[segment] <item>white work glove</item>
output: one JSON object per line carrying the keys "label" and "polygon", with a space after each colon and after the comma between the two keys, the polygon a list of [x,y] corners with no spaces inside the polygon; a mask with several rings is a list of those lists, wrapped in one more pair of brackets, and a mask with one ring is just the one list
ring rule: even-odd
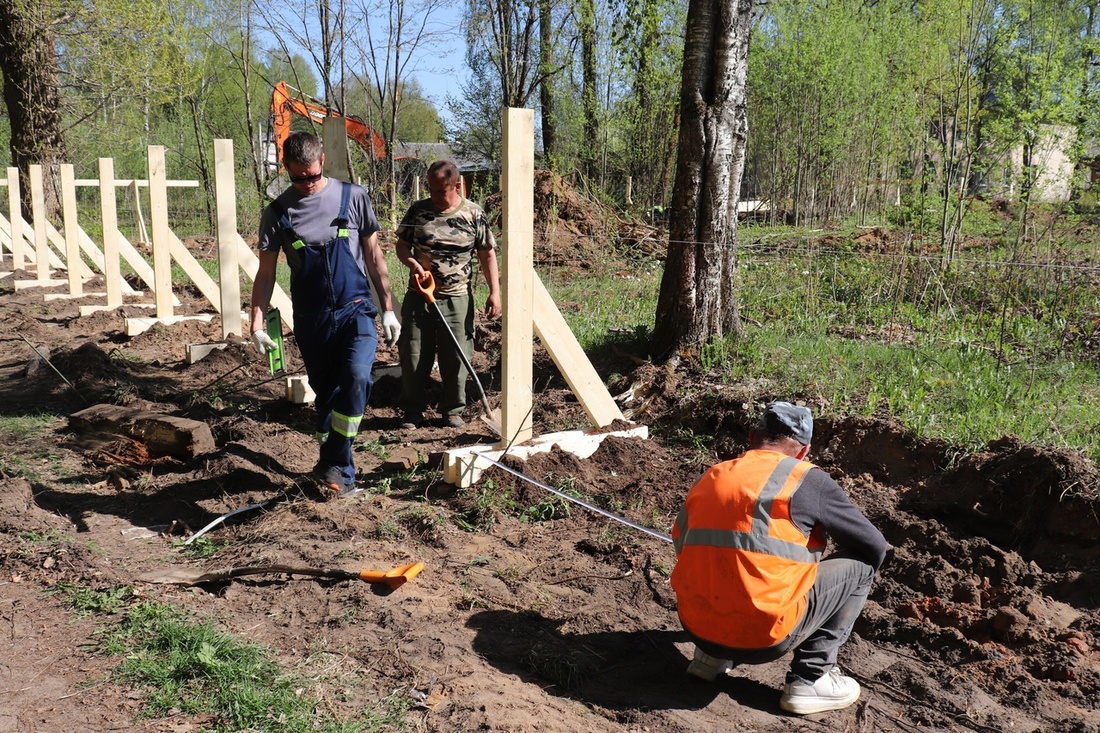
{"label": "white work glove", "polygon": [[261,356],[267,356],[269,352],[277,351],[278,346],[263,329],[252,333],[251,338]]}
{"label": "white work glove", "polygon": [[391,347],[398,341],[401,331],[401,327],[395,314],[392,310],[388,310],[382,313],[382,323],[385,343]]}

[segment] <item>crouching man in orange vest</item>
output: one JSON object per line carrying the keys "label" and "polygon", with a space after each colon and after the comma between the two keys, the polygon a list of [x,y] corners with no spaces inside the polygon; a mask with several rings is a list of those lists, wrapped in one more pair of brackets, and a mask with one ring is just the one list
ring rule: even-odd
{"label": "crouching man in orange vest", "polygon": [[[773,662],[793,650],[793,658],[780,701],[781,709],[800,715],[845,708],[859,699],[860,685],[835,667],[839,648],[849,637],[888,547],[881,532],[853,505],[841,487],[822,470],[803,459],[809,451],[813,428],[811,410],[784,401],[768,405],[757,429],[750,431],[750,449],[735,459],[714,465],[689,492],[672,532],[678,558],[671,579],[682,624],[697,646],[688,673],[708,681],[735,665]],[[833,540],[834,550],[822,560],[827,538]]]}

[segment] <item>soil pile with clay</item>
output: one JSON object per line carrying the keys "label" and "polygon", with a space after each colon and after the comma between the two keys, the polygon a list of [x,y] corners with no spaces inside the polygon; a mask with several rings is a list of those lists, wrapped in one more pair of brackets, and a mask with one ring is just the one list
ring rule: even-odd
{"label": "soil pile with clay", "polygon": [[[79,317],[79,306],[96,298],[46,300],[43,288],[14,289],[20,273],[0,281],[0,410],[6,418],[72,414],[102,404],[196,421],[209,428],[215,448],[187,459],[164,454],[139,435],[79,432],[70,418],[56,421],[45,444],[37,438],[4,446],[13,474],[0,477],[0,645],[0,731],[196,730],[212,721],[139,718],[142,694],[111,681],[118,659],[94,654],[95,631],[104,618],[76,618],[56,590],[76,584],[103,590],[129,584],[137,594],[191,610],[227,631],[270,648],[324,712],[354,718],[386,697],[407,702],[409,729],[428,731],[1034,731],[1087,733],[1100,730],[1098,468],[1072,452],[1039,449],[1007,437],[970,456],[915,439],[887,417],[818,421],[812,458],[832,473],[887,537],[893,549],[839,663],[863,684],[862,700],[845,710],[797,719],[777,709],[786,661],[739,669],[709,685],[684,674],[692,650],[677,621],[668,575],[675,561],[670,543],[581,508],[496,468],[466,489],[444,483],[437,456],[448,449],[495,442],[472,399],[466,429],[445,429],[437,418],[419,431],[398,430],[396,353],[382,348],[372,406],[361,427],[356,458],[367,492],[346,500],[327,496],[314,485],[313,407],[287,402],[283,377],[273,378],[250,344],[235,338],[197,363],[187,363],[186,344],[220,342],[220,323],[185,322],[126,337],[123,316],[148,316],[148,308]],[[685,493],[707,466],[745,449],[748,427],[762,404],[779,396],[710,383],[703,374],[622,363],[604,374],[628,418],[649,428],[648,440],[609,436],[584,460],[559,449],[509,465],[539,482],[666,534]],[[386,570],[416,561],[426,563],[421,575],[393,591],[368,583],[278,573],[189,586],[144,583],[140,578],[181,569],[198,573],[250,565]],[[536,354],[535,432],[539,435],[581,427],[585,415],[542,351]],[[499,323],[480,323],[475,365],[498,402]],[[183,542],[229,511],[256,504],[202,535],[220,548],[204,560],[185,554]],[[288,371],[301,374],[301,359],[288,336]],[[198,313],[202,306],[183,294],[176,314]]]}

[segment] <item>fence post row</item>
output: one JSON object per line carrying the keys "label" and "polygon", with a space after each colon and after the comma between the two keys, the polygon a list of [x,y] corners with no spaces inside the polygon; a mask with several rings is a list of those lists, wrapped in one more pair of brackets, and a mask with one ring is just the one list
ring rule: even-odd
{"label": "fence post row", "polygon": [[[232,140],[215,140],[215,187],[219,270],[216,284],[170,228],[167,190],[172,187],[198,187],[198,181],[169,181],[167,176],[164,146],[148,147],[148,181],[115,179],[112,158],[98,159],[98,179],[76,180],[72,164],[59,165],[63,213],[63,236],[46,218],[43,171],[39,164],[29,168],[32,223],[28,224],[22,217],[21,194],[17,168],[8,167],[6,180],[0,180],[8,189],[8,220],[0,216],[0,263],[4,263],[4,251],[10,251],[13,271],[34,268],[35,280],[15,282],[16,288],[67,286],[67,294],[47,293],[46,299],[86,296],[105,297],[106,304],[80,306],[81,315],[123,306],[123,295],[144,296],[121,277],[120,257],[124,259],[153,294],[153,302],[133,302],[129,304],[156,309],[154,318],[126,318],[126,334],[135,336],[158,322],[167,323],[196,319],[211,321],[214,314],[176,315],[173,308],[181,303],[172,291],[172,264],[175,260],[222,319],[222,338],[243,334],[239,270],[254,280],[259,261],[237,231],[236,190]],[[149,186],[152,265],[119,230],[116,189],[127,186],[133,191],[141,245],[147,242],[138,193],[139,186]],[[75,187],[92,186],[99,188],[103,235],[102,251],[80,225]],[[293,314],[289,297],[277,286],[271,302],[283,312],[283,322],[293,331]],[[84,282],[96,275],[88,261],[103,274],[107,293],[84,293]],[[67,281],[50,279],[51,267],[67,271]]]}

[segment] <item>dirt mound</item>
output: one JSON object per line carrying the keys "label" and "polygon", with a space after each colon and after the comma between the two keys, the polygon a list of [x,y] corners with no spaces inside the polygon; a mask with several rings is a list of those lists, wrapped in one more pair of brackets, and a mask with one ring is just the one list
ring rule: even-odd
{"label": "dirt mound", "polygon": [[[664,256],[668,238],[657,229],[640,222],[625,219],[613,208],[585,196],[561,176],[546,170],[536,170],[534,193],[534,259],[537,264],[582,268],[589,268],[596,262],[605,262],[611,252],[634,259]],[[496,193],[486,199],[484,206],[494,226],[501,228],[502,193]]]}

